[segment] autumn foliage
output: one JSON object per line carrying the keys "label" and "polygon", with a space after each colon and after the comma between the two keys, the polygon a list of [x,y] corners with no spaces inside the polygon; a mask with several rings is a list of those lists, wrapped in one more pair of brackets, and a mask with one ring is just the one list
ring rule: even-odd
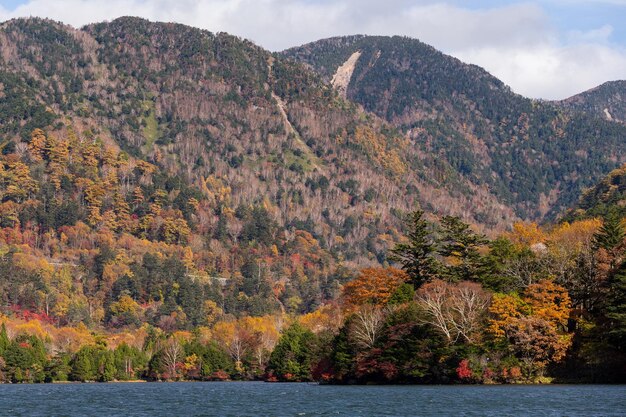
{"label": "autumn foliage", "polygon": [[357,278],[344,286],[343,294],[346,305],[354,307],[366,304],[371,304],[379,306],[385,305],[393,294],[400,286],[400,285],[408,280],[408,276],[404,271],[390,267],[388,268],[366,268],[361,270]]}

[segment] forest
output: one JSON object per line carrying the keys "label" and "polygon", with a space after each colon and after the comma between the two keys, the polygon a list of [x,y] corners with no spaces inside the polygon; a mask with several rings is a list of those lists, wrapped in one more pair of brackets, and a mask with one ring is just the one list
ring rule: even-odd
{"label": "forest", "polygon": [[[513,223],[511,231],[489,239],[455,216],[433,216],[418,210],[400,215],[404,221],[403,233],[380,264],[355,270],[304,229],[281,230],[263,206],[241,206],[231,212],[224,208],[214,224],[207,224],[207,194],[174,177],[160,177],[152,165],[115,151],[94,139],[71,134],[62,139],[35,128],[25,146],[4,147],[0,172],[2,178],[0,285],[0,380],[7,382],[162,380],[220,380],[315,381],[326,383],[472,383],[623,382],[625,374],[626,296],[626,232],[621,212],[610,208],[601,219],[577,211],[579,219],[541,227],[534,223]],[[210,245],[200,244],[208,235]]]}
{"label": "forest", "polygon": [[[55,22],[35,18],[11,20],[0,26],[0,290],[0,382],[261,380],[268,381],[314,381],[328,384],[626,382],[626,239],[624,201],[626,165],[608,173],[623,162],[623,125],[514,95],[498,80],[418,42],[402,38],[341,38],[323,42],[313,61],[309,49],[274,54],[236,36],[128,17],[75,29]],[[357,45],[369,61],[356,64],[361,86],[348,87],[346,100],[323,79],[329,74],[296,61],[308,61],[331,73]],[[402,99],[422,106],[404,117]],[[401,83],[405,89],[378,88]]]}

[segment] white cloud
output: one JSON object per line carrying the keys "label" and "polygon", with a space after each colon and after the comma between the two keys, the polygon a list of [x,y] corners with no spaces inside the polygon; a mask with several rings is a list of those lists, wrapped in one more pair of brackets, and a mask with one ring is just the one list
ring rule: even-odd
{"label": "white cloud", "polygon": [[[606,25],[591,31],[575,31],[560,33],[551,26],[550,16],[537,4],[523,3],[487,9],[471,9],[431,0],[389,0],[385,2],[373,0],[108,0],[30,0],[11,13],[0,6],[0,20],[18,16],[38,16],[47,17],[77,26],[127,15],[141,16],[153,20],[174,21],[214,31],[224,31],[251,39],[268,49],[277,50],[331,36],[361,33],[377,35],[405,35],[417,38],[461,59],[484,67],[521,94],[544,98],[563,98],[612,79],[626,79],[626,51],[610,44],[613,27]],[[620,5],[625,4],[626,0],[595,0]],[[552,0],[556,2],[574,2],[578,0]]]}
{"label": "white cloud", "polygon": [[610,38],[614,31],[613,25],[606,24],[599,28],[586,31],[574,30],[567,32],[568,43],[585,43],[589,42],[600,43],[605,43],[609,42]]}
{"label": "white cloud", "polygon": [[626,51],[595,44],[581,44],[566,46],[545,44],[527,48],[486,48],[461,51],[453,54],[461,60],[473,62],[484,67],[514,89],[518,93],[531,97],[550,99],[562,99],[594,87],[606,81],[626,78]]}

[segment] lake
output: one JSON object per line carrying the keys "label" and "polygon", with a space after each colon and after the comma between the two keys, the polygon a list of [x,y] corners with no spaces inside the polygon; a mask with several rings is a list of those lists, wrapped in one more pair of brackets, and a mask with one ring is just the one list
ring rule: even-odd
{"label": "lake", "polygon": [[323,386],[312,384],[274,384],[258,382],[202,383],[140,383],[82,384],[0,385],[0,415],[5,416],[324,416],[584,416],[626,416],[626,386],[586,385],[502,386]]}

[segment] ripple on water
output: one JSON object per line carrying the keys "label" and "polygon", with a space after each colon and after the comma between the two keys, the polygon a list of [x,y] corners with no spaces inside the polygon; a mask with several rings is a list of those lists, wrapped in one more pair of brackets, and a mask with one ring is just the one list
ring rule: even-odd
{"label": "ripple on water", "polygon": [[247,382],[222,383],[71,384],[49,385],[0,385],[0,416],[154,416],[158,415],[213,416],[405,416],[525,416],[626,416],[626,387],[593,385],[563,386],[323,386],[308,384],[274,384]]}

